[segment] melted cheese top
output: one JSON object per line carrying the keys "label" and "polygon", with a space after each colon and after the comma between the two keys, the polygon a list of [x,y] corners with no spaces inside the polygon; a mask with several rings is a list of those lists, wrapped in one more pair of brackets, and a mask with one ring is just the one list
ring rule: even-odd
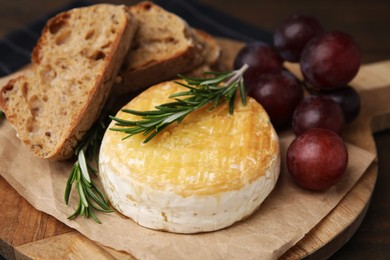
{"label": "melted cheese top", "polygon": [[[237,190],[264,175],[279,151],[277,136],[264,109],[253,99],[248,97],[246,106],[242,105],[241,100],[237,96],[234,112],[231,116],[228,111],[228,104],[226,103],[211,111],[209,106],[189,114],[180,124],[174,123],[146,144],[142,143],[145,137],[141,134],[122,140],[127,134],[108,130],[105,135],[102,146],[102,153],[109,154],[113,164],[118,162],[127,166],[126,173],[120,172],[115,174],[130,174],[132,179],[138,182],[144,183],[154,189],[170,191],[182,196],[201,195],[211,195],[226,191]],[[173,82],[165,82],[152,87],[145,91],[130,102],[124,108],[142,111],[153,110],[155,106],[172,101],[168,98],[171,94],[187,90],[183,87]],[[127,120],[140,120],[141,117],[122,112],[119,112],[116,117]],[[116,127],[113,121],[109,127]]]}

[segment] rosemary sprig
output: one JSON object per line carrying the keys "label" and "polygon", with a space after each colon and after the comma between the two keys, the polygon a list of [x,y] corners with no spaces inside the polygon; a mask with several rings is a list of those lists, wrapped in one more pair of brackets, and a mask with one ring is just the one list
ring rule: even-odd
{"label": "rosemary sprig", "polygon": [[241,101],[245,106],[246,100],[246,96],[244,87],[243,74],[248,67],[246,64],[240,69],[225,73],[207,72],[212,78],[191,78],[179,75],[180,78],[184,79],[187,83],[177,82],[188,90],[171,95],[170,98],[174,98],[175,102],[166,103],[155,107],[156,110],[146,111],[137,111],[129,109],[122,109],[123,112],[143,117],[138,121],[133,121],[125,120],[111,116],[109,117],[116,122],[116,126],[109,129],[113,131],[123,132],[128,135],[124,139],[140,133],[148,137],[142,142],[146,143],[174,122],[181,123],[184,118],[192,112],[208,104],[214,104],[210,109],[214,109],[222,103],[229,102],[229,114],[233,113],[236,94],[238,89],[240,89]]}
{"label": "rosemary sprig", "polygon": [[91,217],[95,221],[101,225],[101,221],[95,215],[94,210],[105,212],[112,212],[113,210],[109,207],[108,202],[103,193],[94,183],[90,177],[90,173],[96,175],[97,170],[91,165],[93,164],[98,165],[98,153],[103,136],[104,135],[105,125],[102,120],[98,120],[80,143],[75,152],[78,159],[75,163],[70,174],[67,182],[64,196],[65,202],[68,206],[69,199],[73,184],[75,182],[80,200],[78,206],[75,211],[68,219],[73,219],[79,216]]}

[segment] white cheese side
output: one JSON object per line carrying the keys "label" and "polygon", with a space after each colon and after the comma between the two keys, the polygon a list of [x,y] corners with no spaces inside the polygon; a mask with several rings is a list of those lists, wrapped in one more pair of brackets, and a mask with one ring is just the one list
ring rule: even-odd
{"label": "white cheese side", "polygon": [[[115,208],[124,215],[132,219],[140,225],[148,228],[178,233],[192,233],[213,231],[227,227],[253,213],[265,199],[273,189],[277,181],[280,170],[280,157],[279,153],[275,155],[264,175],[260,177],[251,183],[245,184],[241,189],[218,193],[211,195],[194,195],[185,197],[174,193],[175,187],[168,187],[164,190],[157,190],[150,187],[145,183],[141,183],[133,178],[126,164],[112,157],[113,153],[101,153],[99,160],[99,174],[105,190],[108,197]],[[276,134],[273,138],[277,138]]]}

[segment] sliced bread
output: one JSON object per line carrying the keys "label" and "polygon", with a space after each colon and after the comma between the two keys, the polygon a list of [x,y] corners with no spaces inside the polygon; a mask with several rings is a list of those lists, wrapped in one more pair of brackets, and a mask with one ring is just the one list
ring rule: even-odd
{"label": "sliced bread", "polygon": [[188,24],[181,18],[150,2],[143,2],[128,7],[130,12],[137,18],[139,25],[135,38],[119,75],[117,83],[114,87],[115,94],[124,94],[128,92],[147,87],[159,82],[173,78],[179,73],[188,72],[203,63],[204,58],[202,55],[202,44],[197,41],[195,34]]}
{"label": "sliced bread", "polygon": [[192,77],[204,77],[204,72],[211,71],[219,71],[223,70],[223,69],[220,63],[221,52],[221,48],[214,37],[202,30],[198,29],[194,29],[195,36],[202,45],[202,49],[203,63],[193,69],[185,74]]}
{"label": "sliced bread", "polygon": [[5,112],[7,119],[16,129],[19,138],[34,154],[45,159],[62,160],[73,156],[75,147],[99,116],[114,82],[115,78],[128,51],[137,27],[137,22],[125,6],[117,6],[105,4],[101,4],[75,9],[60,14],[49,20],[32,54],[32,68],[23,75],[11,81],[0,90],[0,107]]}

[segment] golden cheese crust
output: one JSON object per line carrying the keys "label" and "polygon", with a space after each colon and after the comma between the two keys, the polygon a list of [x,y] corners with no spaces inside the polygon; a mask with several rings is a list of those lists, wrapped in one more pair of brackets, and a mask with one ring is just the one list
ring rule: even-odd
{"label": "golden cheese crust", "polygon": [[[251,183],[264,175],[279,152],[278,138],[266,112],[255,100],[249,97],[245,107],[237,97],[233,116],[228,113],[228,104],[224,104],[213,110],[207,107],[194,112],[184,119],[180,125],[173,124],[146,144],[141,143],[145,137],[141,134],[122,140],[126,134],[108,130],[104,138],[101,154],[108,154],[122,165],[127,165],[131,178],[137,182],[144,184],[155,190],[171,191],[183,197],[195,195],[212,195],[227,191],[239,190],[246,184]],[[172,101],[168,98],[171,94],[186,90],[185,88],[173,82],[164,82],[148,89],[134,99],[124,107],[139,111],[153,110],[156,105]],[[121,112],[115,116],[127,120],[139,120],[140,117]],[[109,126],[114,128],[114,122]]]}

